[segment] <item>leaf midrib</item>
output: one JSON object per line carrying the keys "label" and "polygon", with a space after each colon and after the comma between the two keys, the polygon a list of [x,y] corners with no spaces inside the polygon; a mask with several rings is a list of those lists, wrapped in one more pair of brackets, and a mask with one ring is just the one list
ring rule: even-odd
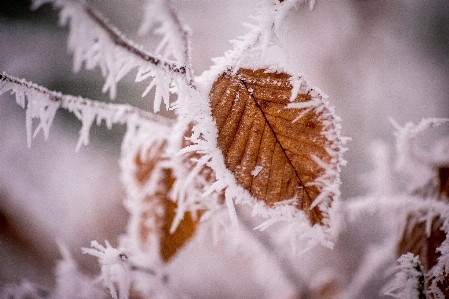
{"label": "leaf midrib", "polygon": [[296,169],[292,163],[291,160],[287,154],[285,149],[280,141],[277,137],[275,132],[270,122],[265,115],[264,111],[262,109],[250,90],[246,82],[240,78],[238,79],[241,83],[246,89],[251,98],[254,102],[256,106],[260,111],[273,135],[276,141],[279,145],[288,162],[291,166],[294,171],[297,178],[301,186],[304,190],[307,197],[311,202],[310,203],[311,205],[313,200],[312,199],[305,184],[303,183]]}

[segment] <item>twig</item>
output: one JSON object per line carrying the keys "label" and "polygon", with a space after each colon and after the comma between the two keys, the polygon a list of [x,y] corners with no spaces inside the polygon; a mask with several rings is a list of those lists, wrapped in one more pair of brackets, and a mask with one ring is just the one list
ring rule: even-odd
{"label": "twig", "polygon": [[[50,100],[54,102],[58,102],[61,104],[61,108],[69,110],[69,107],[91,107],[97,111],[106,111],[114,115],[114,123],[125,123],[133,117],[137,116],[137,118],[141,120],[168,126],[172,126],[175,122],[168,118],[148,112],[133,106],[126,104],[111,104],[87,99],[79,96],[65,95],[59,92],[51,91],[46,88],[31,82],[11,76],[5,73],[0,74],[0,82],[8,82],[42,94],[47,95]],[[0,91],[4,90],[4,86],[0,86]]]}
{"label": "twig", "polygon": [[84,10],[88,16],[104,30],[109,36],[115,45],[119,46],[123,48],[129,52],[137,56],[141,59],[154,65],[158,67],[161,67],[173,73],[183,75],[189,85],[193,85],[193,82],[191,78],[189,80],[187,77],[186,65],[180,66],[173,61],[163,60],[159,58],[155,57],[151,54],[142,50],[132,42],[125,37],[120,31],[111,25],[97,12],[87,6],[83,6]]}

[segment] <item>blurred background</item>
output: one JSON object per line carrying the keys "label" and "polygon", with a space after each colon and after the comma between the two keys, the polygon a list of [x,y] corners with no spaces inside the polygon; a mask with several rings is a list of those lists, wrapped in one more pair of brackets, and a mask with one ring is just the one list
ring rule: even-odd
{"label": "blurred background", "polygon": [[[364,175],[373,168],[371,147],[374,141],[384,143],[391,153],[390,165],[394,168],[394,128],[389,118],[402,125],[410,121],[417,122],[425,117],[449,117],[449,2],[436,0],[422,1],[340,1],[318,0],[313,11],[302,5],[285,20],[285,30],[279,33],[286,54],[284,61],[291,71],[304,74],[310,83],[323,91],[342,119],[342,134],[351,138],[345,158],[349,162],[342,170],[342,198],[346,200],[366,194],[368,185]],[[27,148],[25,129],[25,113],[8,94],[0,97],[0,265],[0,281],[14,281],[26,278],[46,286],[54,284],[52,270],[59,255],[55,239],[66,242],[87,272],[98,271],[91,258],[81,257],[79,248],[89,245],[90,240],[107,240],[116,245],[118,235],[126,231],[127,213],[122,205],[123,193],[118,162],[124,127],[116,126],[111,130],[101,127],[92,127],[90,145],[74,153],[80,124],[71,114],[59,111],[47,142],[41,135],[34,139],[31,148]],[[99,72],[72,72],[72,57],[66,51],[67,29],[58,26],[57,13],[47,4],[35,11],[29,11],[30,2],[23,0],[4,0],[0,5],[0,71],[35,82],[50,89],[102,101],[109,101],[107,95],[100,93],[104,81]],[[193,65],[196,76],[212,66],[211,58],[220,56],[233,46],[228,41],[248,32],[242,22],[253,22],[248,16],[256,14],[255,8],[258,1],[194,1],[173,0],[173,5],[183,21],[191,28]],[[151,51],[157,44],[157,37],[151,35],[141,36],[136,35],[142,16],[141,1],[93,1],[88,1],[130,38]],[[151,96],[140,98],[146,86],[133,83],[135,73],[131,72],[119,85],[116,103],[128,103],[146,110],[152,110]],[[394,192],[401,192],[405,182],[394,176]],[[423,136],[423,147],[429,147],[437,136]],[[438,137],[449,133],[446,126],[434,132]]]}

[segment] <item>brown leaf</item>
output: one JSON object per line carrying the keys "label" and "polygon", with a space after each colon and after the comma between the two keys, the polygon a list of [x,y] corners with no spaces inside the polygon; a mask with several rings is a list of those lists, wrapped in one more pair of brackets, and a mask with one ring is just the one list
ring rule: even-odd
{"label": "brown leaf", "polygon": [[[169,196],[177,179],[172,169],[166,165],[161,166],[161,162],[167,161],[162,156],[167,146],[167,141],[154,142],[150,147],[151,149],[144,154],[140,151],[134,158],[135,170],[134,177],[139,187],[143,189],[146,183],[152,180],[156,180],[156,189],[148,191],[151,193],[146,194],[141,203],[143,208],[139,216],[138,235],[140,244],[142,248],[146,248],[152,238],[156,235],[159,243],[160,255],[165,262],[169,261],[176,253],[178,249],[182,248],[193,236],[196,230],[198,223],[198,219],[201,215],[203,211],[199,210],[195,218],[190,212],[185,212],[183,218],[173,233],[169,233],[177,212],[177,198],[170,198]],[[204,164],[199,171],[197,177],[188,187],[199,190],[201,194],[208,186],[216,181],[215,174],[212,169]],[[177,167],[184,167],[187,172],[191,170],[195,165],[194,159],[199,159],[201,154],[194,152],[189,152],[182,157]],[[189,124],[186,129],[181,144],[183,148],[194,144],[185,138],[192,130],[193,124]],[[219,198],[224,198],[223,192],[219,195]]]}
{"label": "brown leaf", "polygon": [[432,221],[430,235],[427,235],[426,230],[426,221],[419,221],[417,215],[409,214],[406,221],[406,227],[398,247],[398,257],[409,252],[410,252],[419,257],[421,263],[425,272],[426,272],[436,264],[438,257],[442,254],[437,249],[446,238],[445,232],[441,230],[442,222],[441,217],[434,218]]}
{"label": "brown leaf", "polygon": [[[398,257],[409,252],[419,257],[419,259],[422,265],[424,274],[428,273],[430,269],[436,265],[441,254],[437,249],[441,246],[442,242],[446,239],[446,233],[442,230],[443,220],[438,216],[431,220],[430,234],[426,234],[426,222],[420,212],[409,213],[406,222],[406,227],[398,246]],[[426,289],[433,283],[437,285],[444,294],[446,298],[449,298],[449,275],[443,272],[443,277],[439,277],[435,282],[433,281],[436,277],[429,277],[429,275],[425,275],[426,279]],[[431,294],[429,298],[434,298]]]}
{"label": "brown leaf", "polygon": [[321,223],[323,218],[322,210],[317,206],[311,209],[312,204],[322,190],[320,186],[313,184],[326,171],[311,156],[315,156],[327,164],[333,163],[337,166],[326,149],[331,143],[323,133],[325,127],[323,123],[325,119],[333,123],[333,119],[328,119],[329,111],[323,104],[322,110],[291,108],[285,107],[291,103],[304,103],[313,99],[310,93],[298,94],[294,101],[290,102],[292,87],[290,75],[261,69],[255,71],[241,68],[236,74],[225,73],[215,81],[210,93],[210,103],[212,114],[218,129],[217,143],[223,155],[225,165],[235,176],[237,183],[247,190],[254,197],[270,207],[285,200],[296,198],[298,209],[304,211],[312,224]]}
{"label": "brown leaf", "polygon": [[135,158],[135,166],[136,171],[135,176],[137,182],[143,187],[148,180],[157,179],[157,188],[145,196],[141,204],[142,208],[141,214],[139,215],[138,236],[142,248],[145,249],[151,240],[151,236],[155,236],[159,239],[160,256],[166,263],[175,255],[177,251],[185,245],[194,235],[198,222],[198,218],[192,216],[190,212],[185,212],[183,218],[173,233],[170,233],[170,229],[176,214],[177,204],[169,195],[175,181],[173,174],[172,169],[162,167],[158,164],[162,161],[161,155],[165,148],[166,142],[154,146],[156,150],[152,151],[153,155],[142,160],[140,152]]}

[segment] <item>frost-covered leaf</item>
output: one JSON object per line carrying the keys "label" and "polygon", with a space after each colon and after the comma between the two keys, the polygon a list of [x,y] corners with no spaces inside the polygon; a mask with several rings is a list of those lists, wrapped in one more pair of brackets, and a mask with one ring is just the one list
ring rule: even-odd
{"label": "frost-covered leaf", "polygon": [[[161,259],[166,262],[193,237],[203,210],[207,209],[207,201],[203,205],[201,196],[204,192],[215,180],[214,172],[205,165],[193,162],[202,156],[195,152],[190,152],[180,156],[175,156],[171,151],[177,152],[182,148],[193,144],[185,137],[191,130],[193,125],[189,125],[186,130],[182,130],[181,134],[161,133],[164,129],[157,130],[141,144],[135,144],[135,149],[123,157],[123,165],[132,164],[132,168],[123,168],[124,176],[127,187],[131,210],[131,229],[137,240],[137,247],[154,261]],[[167,137],[171,134],[171,138]]]}
{"label": "frost-covered leaf", "polygon": [[160,155],[141,158],[141,155],[137,155],[135,159],[136,169],[136,179],[140,184],[144,185],[147,181],[152,180],[156,182],[155,188],[148,193],[143,200],[142,204],[143,208],[140,215],[139,228],[138,227],[141,246],[146,247],[151,240],[154,242],[156,238],[159,243],[159,250],[161,258],[167,263],[185,243],[192,237],[195,232],[198,221],[198,219],[193,217],[190,212],[185,212],[176,229],[172,232],[171,227],[176,215],[177,203],[169,196],[175,180],[171,169],[162,167],[158,164],[164,159],[161,158],[165,145],[163,142],[157,150]]}
{"label": "frost-covered leaf", "polygon": [[424,274],[426,278],[425,285],[425,289],[429,291],[430,298],[440,298],[436,294],[444,294],[445,299],[449,294],[449,278],[446,267],[447,253],[444,249],[447,244],[447,238],[448,210],[447,203],[437,201],[429,202],[420,208],[412,210],[407,217],[403,234],[397,249],[397,255],[413,254],[418,258]]}
{"label": "frost-covered leaf", "polygon": [[437,249],[446,238],[445,232],[441,230],[442,221],[440,217],[436,217],[433,219],[425,219],[429,216],[418,213],[408,215],[404,232],[398,246],[398,254],[399,256],[410,252],[419,257],[424,270],[427,271],[435,265],[440,254]]}
{"label": "frost-covered leaf", "polygon": [[238,184],[248,191],[253,197],[271,207],[283,201],[294,200],[290,203],[306,214],[312,224],[322,223],[336,193],[334,186],[339,184],[339,155],[341,143],[338,137],[336,119],[319,92],[308,87],[306,82],[289,74],[263,69],[255,70],[241,69],[234,73],[225,73],[216,80],[210,92],[210,106],[218,130],[217,143],[223,155],[226,167],[233,173]]}

